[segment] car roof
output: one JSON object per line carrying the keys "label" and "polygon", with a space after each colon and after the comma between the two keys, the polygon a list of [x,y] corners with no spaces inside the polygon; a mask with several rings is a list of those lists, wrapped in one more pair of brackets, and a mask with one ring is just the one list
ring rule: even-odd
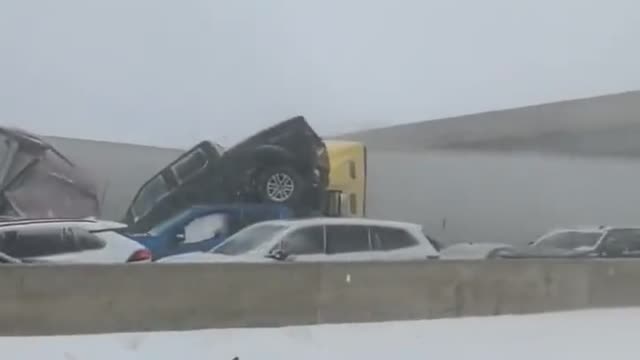
{"label": "car roof", "polygon": [[596,227],[583,227],[567,228],[555,229],[547,233],[547,235],[556,233],[567,232],[595,233],[602,233],[613,230],[640,230],[640,226],[609,226],[604,225]]}
{"label": "car roof", "polygon": [[194,205],[184,210],[183,212],[197,211],[200,212],[213,211],[229,209],[233,210],[240,209],[250,209],[248,210],[257,209],[289,209],[285,205],[272,203],[221,203],[223,204],[205,205],[204,204],[198,205]]}
{"label": "car roof", "polygon": [[88,230],[95,231],[109,229],[123,229],[127,227],[127,225],[122,223],[112,221],[95,219],[96,218],[46,218],[34,219],[24,218],[6,219],[7,218],[0,220],[0,231],[13,227],[19,227],[32,225],[49,224],[54,225],[75,224],[76,226],[80,226]]}
{"label": "car roof", "polygon": [[545,235],[555,234],[556,233],[572,232],[587,233],[601,233],[607,230],[605,228],[593,227],[577,227],[575,228],[563,228],[555,229],[546,233]]}
{"label": "car roof", "polygon": [[280,225],[282,226],[293,227],[319,225],[351,225],[374,226],[403,227],[405,228],[410,227],[422,227],[422,225],[415,223],[397,221],[362,218],[315,217],[313,218],[295,219],[273,220],[261,222],[257,224]]}

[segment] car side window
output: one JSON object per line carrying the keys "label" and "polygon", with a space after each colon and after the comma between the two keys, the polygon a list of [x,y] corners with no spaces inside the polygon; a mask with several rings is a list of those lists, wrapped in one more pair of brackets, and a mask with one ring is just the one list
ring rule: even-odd
{"label": "car side window", "polygon": [[636,252],[640,252],[640,233],[635,231],[634,235],[629,238],[627,244],[627,250],[629,251]]}
{"label": "car side window", "polygon": [[228,230],[228,215],[224,213],[213,213],[194,219],[184,227],[184,243],[192,243],[204,241],[220,235],[226,235]]}
{"label": "car side window", "polygon": [[640,252],[640,230],[612,230],[605,239],[605,249],[613,255],[631,252],[635,253]]}
{"label": "car side window", "polygon": [[194,151],[186,155],[175,163],[171,168],[178,182],[181,183],[187,180],[205,168],[208,162],[207,156],[205,152],[201,149],[195,149]]}
{"label": "car side window", "polygon": [[313,226],[293,231],[287,235],[280,245],[282,250],[291,255],[301,255],[322,254],[325,252],[324,237],[324,230],[322,226]]}
{"label": "car side window", "polygon": [[106,245],[106,241],[94,234],[84,229],[77,228],[73,230],[72,236],[76,239],[74,240],[76,248],[77,248],[83,251],[86,250],[96,250],[104,248]]}
{"label": "car side window", "polygon": [[17,258],[23,258],[43,256],[49,256],[58,254],[103,248],[106,244],[96,236],[83,229],[68,227],[60,229],[28,229],[13,231],[8,231],[0,234],[0,251],[10,256]]}
{"label": "car side window", "polygon": [[327,250],[327,254],[333,254],[359,252],[364,252],[370,250],[369,232],[368,227],[356,225],[327,225],[326,228]]}
{"label": "car side window", "polygon": [[146,215],[157,202],[164,197],[169,194],[169,185],[161,175],[157,175],[144,185],[143,185],[139,193],[136,197],[132,205],[132,209],[133,215],[137,217]]}
{"label": "car side window", "polygon": [[410,247],[418,244],[417,240],[405,230],[396,228],[378,227],[371,227],[371,238],[374,249],[386,251]]}

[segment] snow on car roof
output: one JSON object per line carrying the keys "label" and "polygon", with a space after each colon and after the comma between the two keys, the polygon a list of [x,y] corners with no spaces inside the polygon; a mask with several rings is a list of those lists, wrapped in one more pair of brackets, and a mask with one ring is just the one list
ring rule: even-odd
{"label": "snow on car roof", "polygon": [[127,225],[122,223],[111,221],[92,218],[42,218],[38,219],[20,218],[16,218],[14,219],[3,219],[0,223],[0,229],[9,227],[34,225],[43,224],[69,224],[67,223],[81,224],[85,228],[89,230],[119,229],[123,229],[127,227]]}
{"label": "snow on car roof", "polygon": [[276,220],[267,221],[258,223],[259,224],[279,225],[288,227],[295,226],[324,225],[359,225],[378,226],[401,227],[405,228],[410,227],[422,227],[422,225],[415,223],[397,221],[360,218],[344,218],[322,217],[317,217],[313,218],[298,219]]}
{"label": "snow on car roof", "polygon": [[593,233],[600,233],[612,230],[640,230],[640,226],[614,226],[602,225],[600,226],[591,226],[568,228],[561,228],[555,229],[546,233],[545,236],[548,235],[565,232]]}
{"label": "snow on car roof", "polygon": [[552,235],[553,234],[569,232],[588,233],[600,233],[605,231],[605,228],[593,227],[577,227],[575,228],[560,228],[551,230],[544,234],[544,236]]}

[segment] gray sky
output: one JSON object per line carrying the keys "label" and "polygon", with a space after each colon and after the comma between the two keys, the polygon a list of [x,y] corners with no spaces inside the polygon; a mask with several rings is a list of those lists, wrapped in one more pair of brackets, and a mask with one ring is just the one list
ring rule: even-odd
{"label": "gray sky", "polygon": [[208,0],[0,0],[0,121],[44,134],[170,146],[187,146],[206,137],[228,145],[258,129],[297,114],[305,115],[322,135],[373,127],[601,94],[640,89],[640,51],[636,45],[640,34],[640,2],[633,0],[239,0],[216,1]]}

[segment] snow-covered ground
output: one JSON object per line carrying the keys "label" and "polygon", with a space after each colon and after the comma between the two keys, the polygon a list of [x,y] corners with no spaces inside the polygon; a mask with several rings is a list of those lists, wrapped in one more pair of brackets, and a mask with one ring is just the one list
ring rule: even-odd
{"label": "snow-covered ground", "polygon": [[349,325],[330,325],[264,329],[205,330],[201,331],[42,337],[0,337],[0,348],[4,358],[14,360],[30,359],[39,360],[135,360],[195,359],[230,360],[237,356],[242,360],[310,360],[363,359],[406,360],[413,359],[460,360],[464,359],[481,360],[487,359],[532,360],[569,359],[574,360],[606,360],[640,359],[640,351],[635,346],[638,339],[640,319],[640,309],[616,309],[583,311],[538,315],[458,319]]}

